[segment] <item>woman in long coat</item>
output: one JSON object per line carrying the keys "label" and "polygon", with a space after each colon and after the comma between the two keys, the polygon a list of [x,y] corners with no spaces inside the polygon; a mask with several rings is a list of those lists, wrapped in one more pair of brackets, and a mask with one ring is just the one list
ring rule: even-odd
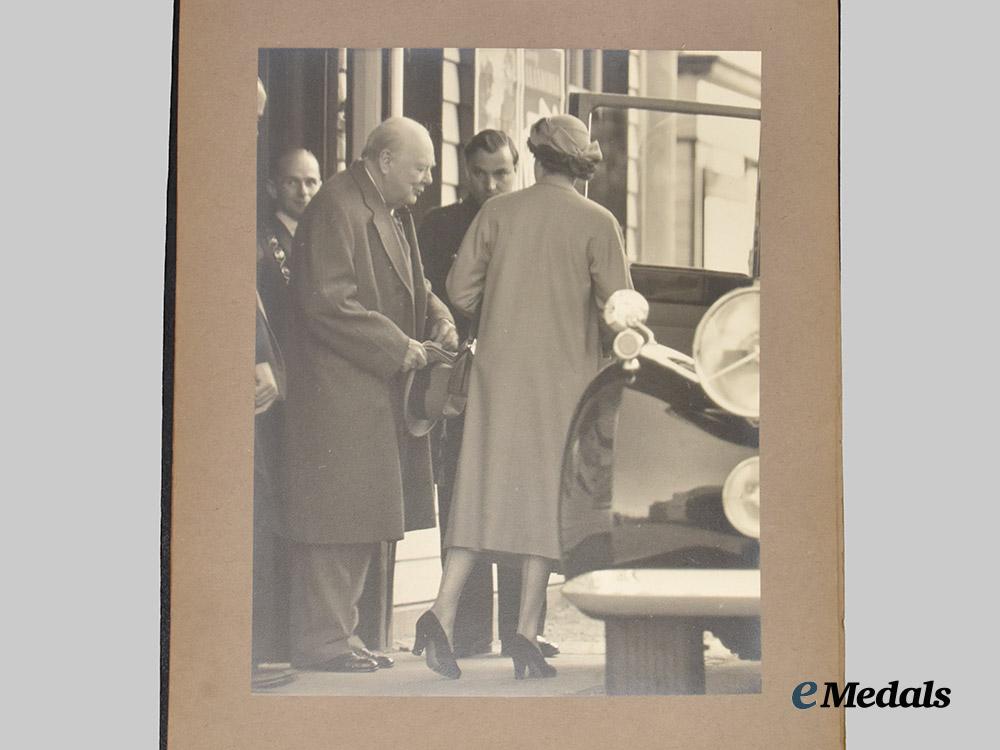
{"label": "woman in long coat", "polygon": [[512,652],[516,676],[554,676],[555,670],[545,662],[536,646],[539,618],[550,571],[559,558],[558,505],[561,460],[566,436],[578,400],[601,365],[599,321],[605,300],[615,291],[631,285],[620,229],[612,213],[575,191],[576,180],[591,178],[602,155],[581,121],[566,114],[541,119],[532,128],[528,145],[535,158],[535,186],[492,198],[481,209],[465,237],[447,281],[448,293],[455,306],[470,315],[481,315],[460,460],[445,543],[447,551],[441,586],[435,605],[418,621],[416,654],[427,648],[428,666],[449,678],[461,675],[449,649],[456,608],[466,577],[479,555],[522,568],[522,588],[518,627]]}

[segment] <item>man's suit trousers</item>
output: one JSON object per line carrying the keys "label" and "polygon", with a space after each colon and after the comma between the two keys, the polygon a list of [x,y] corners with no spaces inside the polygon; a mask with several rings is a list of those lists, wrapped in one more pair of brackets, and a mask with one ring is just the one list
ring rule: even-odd
{"label": "man's suit trousers", "polygon": [[360,645],[353,635],[358,623],[358,603],[363,591],[366,573],[377,545],[372,543],[358,544],[313,544],[293,543],[291,554],[291,574],[290,629],[292,666],[298,668],[315,666],[353,650],[352,646]]}

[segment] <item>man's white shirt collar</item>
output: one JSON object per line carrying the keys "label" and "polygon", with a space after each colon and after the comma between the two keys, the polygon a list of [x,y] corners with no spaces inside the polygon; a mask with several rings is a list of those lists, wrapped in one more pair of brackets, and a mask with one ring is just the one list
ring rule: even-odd
{"label": "man's white shirt collar", "polygon": [[389,210],[390,214],[395,217],[397,216],[396,212],[399,208],[393,208],[389,207],[377,183],[368,168],[366,163],[364,167],[366,173],[372,182],[384,204]]}
{"label": "man's white shirt collar", "polygon": [[[369,177],[373,184],[380,198],[388,209],[388,206],[380,189],[377,183],[369,170],[366,163],[364,167],[366,173]],[[390,208],[390,213],[392,210]]]}

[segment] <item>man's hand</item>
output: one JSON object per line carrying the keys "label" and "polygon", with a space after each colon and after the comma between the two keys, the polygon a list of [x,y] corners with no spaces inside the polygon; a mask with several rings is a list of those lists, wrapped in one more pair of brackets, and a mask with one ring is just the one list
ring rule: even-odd
{"label": "man's hand", "polygon": [[454,324],[446,318],[442,318],[437,321],[432,330],[431,335],[431,339],[446,349],[452,351],[457,351],[459,344],[457,330]]}
{"label": "man's hand", "polygon": [[265,412],[273,403],[279,395],[278,388],[272,369],[269,363],[256,363],[255,370],[255,415]]}
{"label": "man's hand", "polygon": [[427,365],[427,355],[425,350],[423,344],[410,338],[408,343],[408,347],[401,370],[404,372],[414,369],[421,369]]}

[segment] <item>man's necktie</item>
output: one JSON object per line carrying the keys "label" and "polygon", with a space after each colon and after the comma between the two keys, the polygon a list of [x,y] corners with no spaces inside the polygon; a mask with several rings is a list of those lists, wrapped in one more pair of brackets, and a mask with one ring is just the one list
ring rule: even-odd
{"label": "man's necktie", "polygon": [[412,284],[412,268],[410,256],[411,250],[410,246],[407,240],[403,221],[396,211],[392,211],[391,214],[398,239],[402,249],[406,270],[410,278]]}

